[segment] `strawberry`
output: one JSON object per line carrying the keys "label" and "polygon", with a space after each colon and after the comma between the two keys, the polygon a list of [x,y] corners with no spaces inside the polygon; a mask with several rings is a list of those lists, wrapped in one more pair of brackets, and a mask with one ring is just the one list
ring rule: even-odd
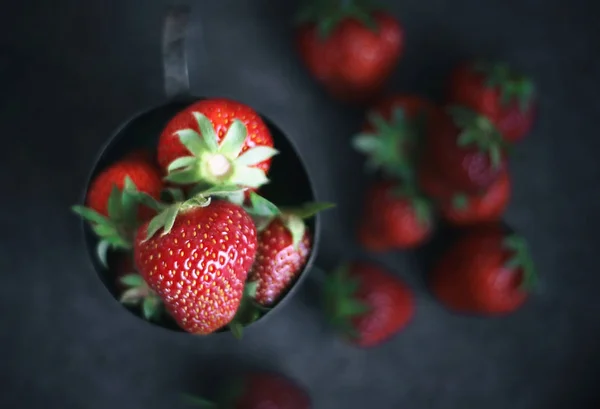
{"label": "strawberry", "polygon": [[362,102],[370,100],[379,93],[396,66],[404,49],[404,30],[396,18],[384,12],[376,11],[363,0],[336,1],[310,0],[309,4],[299,13],[296,43],[301,58],[311,74],[322,84],[333,97],[347,102]]}
{"label": "strawberry", "polygon": [[373,185],[367,194],[362,223],[359,232],[359,240],[364,247],[373,251],[395,248],[403,249],[418,246],[428,239],[432,231],[433,224],[432,220],[433,216],[432,208],[429,201],[408,187],[397,187],[393,182],[383,181]]}
{"label": "strawberry", "polygon": [[507,170],[504,170],[496,181],[483,192],[479,194],[471,195],[457,194],[453,198],[442,203],[440,207],[440,212],[444,219],[454,225],[470,225],[480,223],[494,222],[500,220],[509,202],[510,194],[510,178]]}
{"label": "strawberry", "polygon": [[362,347],[371,347],[380,344],[405,327],[414,314],[414,302],[412,294],[408,287],[398,279],[381,268],[374,265],[362,263],[354,263],[349,266],[342,266],[327,277],[324,287],[326,311],[333,325],[351,342]]}
{"label": "strawberry", "polygon": [[168,173],[167,181],[182,185],[198,184],[211,186],[233,184],[245,187],[256,188],[268,182],[266,175],[270,167],[271,159],[277,152],[273,147],[273,140],[268,128],[259,115],[248,106],[228,99],[210,99],[196,102],[179,113],[167,124],[160,137],[158,147],[158,161],[163,170]]}
{"label": "strawberry", "polygon": [[334,206],[328,203],[308,203],[298,209],[279,209],[265,199],[253,193],[250,197],[251,201],[251,214],[260,219],[258,242],[258,248],[255,262],[249,275],[249,281],[258,283],[255,299],[258,303],[266,307],[270,307],[281,299],[287,290],[291,287],[303,268],[310,253],[312,246],[311,236],[303,220],[313,216],[318,212]]}
{"label": "strawberry", "polygon": [[435,108],[433,104],[426,99],[419,96],[409,95],[393,95],[384,99],[370,110],[362,133],[355,136],[352,142],[355,149],[368,157],[367,165],[371,169],[381,168],[388,176],[400,178],[405,181],[412,180],[419,146],[424,139],[425,126]]}
{"label": "strawberry", "polygon": [[254,222],[242,207],[228,201],[211,199],[211,195],[231,193],[231,189],[225,187],[209,190],[184,202],[179,202],[166,206],[156,217],[139,228],[134,244],[135,261],[140,273],[151,289],[156,292],[163,301],[168,312],[185,331],[196,334],[209,334],[222,328],[233,320],[244,295],[244,285],[255,256],[257,245],[257,235]]}
{"label": "strawberry", "polygon": [[150,321],[159,319],[161,311],[162,303],[157,294],[150,289],[137,270],[132,257],[129,253],[125,255],[121,255],[116,265],[117,278],[116,287],[120,293],[119,298],[120,302],[126,305],[140,307],[144,318]]}
{"label": "strawberry", "polygon": [[[103,216],[109,216],[109,198],[115,187],[120,190],[123,190],[127,176],[138,190],[144,192],[157,199],[159,198],[163,185],[160,175],[157,169],[150,164],[135,157],[128,157],[111,165],[99,173],[92,181],[88,189],[86,201],[87,207]],[[140,211],[140,219],[145,220],[154,215],[146,209]]]}
{"label": "strawberry", "polygon": [[502,134],[507,141],[514,142],[519,141],[529,133],[533,126],[536,108],[536,94],[534,85],[530,79],[517,73],[506,64],[496,63],[485,61],[474,61],[461,64],[455,69],[450,78],[448,99],[450,103],[466,106],[489,118]]}
{"label": "strawberry", "polygon": [[451,106],[437,116],[430,125],[423,160],[434,164],[438,173],[453,190],[469,194],[478,192],[485,189],[497,179],[506,165],[505,145],[499,132],[488,119],[468,109],[458,106]]}
{"label": "strawberry", "polygon": [[139,224],[148,220],[156,214],[154,210],[138,203],[134,198],[138,191],[146,194],[155,199],[159,199],[163,185],[158,169],[148,162],[134,158],[129,157],[114,163],[99,173],[92,181],[88,189],[86,201],[87,207],[76,205],[72,207],[73,211],[89,222],[93,231],[100,239],[97,250],[101,262],[106,265],[106,253],[109,248],[118,249],[131,249],[133,236]]}
{"label": "strawberry", "polygon": [[312,407],[309,395],[297,384],[291,380],[279,374],[264,372],[252,372],[231,381],[224,390],[221,397],[215,402],[194,396],[186,395],[187,401],[200,407],[208,409],[219,409],[223,408],[240,409],[308,409]]}
{"label": "strawberry", "polygon": [[533,287],[536,278],[532,261],[525,240],[520,236],[507,232],[498,224],[477,226],[462,235],[442,256],[433,268],[431,275],[431,286],[433,294],[448,308],[459,312],[489,315],[502,315],[515,311],[527,300],[529,290]]}

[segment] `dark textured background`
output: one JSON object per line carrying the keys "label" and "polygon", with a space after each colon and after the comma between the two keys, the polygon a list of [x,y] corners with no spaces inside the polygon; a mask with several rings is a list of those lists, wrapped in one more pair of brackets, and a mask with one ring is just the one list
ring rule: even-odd
{"label": "dark textured background", "polygon": [[[418,294],[418,311],[411,327],[378,350],[357,350],[333,338],[310,305],[315,299],[309,283],[268,325],[249,332],[241,344],[227,336],[203,339],[156,329],[124,311],[110,296],[90,268],[77,219],[67,210],[78,198],[95,154],[113,130],[135,111],[163,102],[159,40],[165,1],[58,0],[34,3],[29,1],[7,3],[0,11],[0,153],[2,197],[0,263],[0,302],[2,314],[0,337],[1,408],[177,408],[177,391],[201,389],[202,378],[217,369],[258,365],[277,369],[300,381],[310,392],[318,409],[382,408],[588,409],[599,402],[600,332],[599,272],[596,260],[600,201],[598,153],[600,146],[597,120],[600,116],[599,26],[593,1],[575,0],[402,0],[392,10],[406,25],[408,44],[405,56],[392,82],[394,90],[418,90],[436,97],[450,66],[465,56],[482,55],[505,59],[534,76],[542,94],[540,116],[535,132],[519,147],[512,161],[515,194],[506,219],[529,238],[543,282],[537,294],[523,310],[508,318],[493,320],[468,319],[449,315],[429,297],[404,254],[390,255],[380,260],[410,282]],[[360,157],[351,151],[347,139],[361,121],[360,113],[329,101],[303,70],[291,47],[289,22],[295,1],[196,1],[191,29],[190,64],[192,88],[196,94],[234,97],[263,111],[295,139],[316,182],[320,198],[340,203],[339,209],[324,216],[324,234],[320,257],[326,266],[355,252],[351,225],[362,182]]]}

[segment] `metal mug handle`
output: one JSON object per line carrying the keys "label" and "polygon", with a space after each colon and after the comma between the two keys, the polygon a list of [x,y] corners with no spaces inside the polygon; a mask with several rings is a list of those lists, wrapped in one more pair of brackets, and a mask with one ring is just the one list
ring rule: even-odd
{"label": "metal mug handle", "polygon": [[187,25],[191,9],[187,6],[173,6],[168,8],[164,22],[162,37],[162,54],[164,74],[164,82],[165,92],[168,99],[176,99],[190,95],[190,89],[187,58],[185,46],[185,41]]}

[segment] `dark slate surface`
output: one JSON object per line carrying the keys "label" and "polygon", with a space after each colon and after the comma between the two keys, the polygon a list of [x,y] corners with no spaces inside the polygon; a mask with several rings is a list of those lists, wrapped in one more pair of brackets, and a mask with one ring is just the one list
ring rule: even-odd
{"label": "dark slate surface", "polygon": [[[112,130],[134,112],[163,101],[159,41],[163,10],[168,1],[15,1],[0,12],[0,127],[2,134],[0,186],[4,187],[0,254],[2,330],[0,334],[2,390],[0,408],[182,408],[176,392],[199,389],[213,372],[256,365],[281,370],[307,387],[317,408],[510,409],[592,408],[598,404],[600,309],[597,292],[600,281],[596,259],[600,201],[598,156],[600,141],[598,132],[600,72],[597,43],[600,32],[593,1],[523,0],[519,2],[500,0],[406,0],[394,3],[394,13],[404,21],[409,35],[406,55],[393,81],[394,89],[439,94],[448,68],[463,56],[482,55],[503,58],[534,75],[542,92],[541,116],[534,134],[521,145],[512,162],[515,194],[506,219],[529,238],[543,280],[537,296],[520,312],[505,319],[484,320],[455,317],[441,309],[426,292],[406,255],[392,254],[380,260],[413,285],[419,302],[415,321],[403,334],[376,350],[356,350],[331,336],[312,305],[317,301],[309,283],[269,324],[248,332],[242,344],[227,336],[202,339],[160,330],[128,314],[113,300],[92,271],[84,249],[77,219],[68,212],[68,206],[77,201],[93,158]],[[329,268],[337,258],[355,254],[352,229],[358,189],[363,186],[360,157],[350,150],[347,139],[361,121],[360,113],[329,101],[305,73],[291,49],[288,24],[295,1],[197,1],[190,33],[193,43],[189,48],[192,89],[198,94],[235,97],[263,111],[291,135],[305,157],[322,199],[340,202],[340,209],[325,216],[320,262]]]}

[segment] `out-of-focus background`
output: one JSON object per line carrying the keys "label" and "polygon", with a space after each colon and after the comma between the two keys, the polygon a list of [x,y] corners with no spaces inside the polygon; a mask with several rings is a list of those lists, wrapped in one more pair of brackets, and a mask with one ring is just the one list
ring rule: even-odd
{"label": "out-of-focus background", "polygon": [[[600,199],[600,138],[598,134],[600,71],[598,8],[593,0],[452,0],[381,1],[403,22],[407,32],[407,50],[390,84],[390,91],[414,91],[438,98],[450,68],[465,57],[482,56],[505,60],[534,77],[541,93],[540,114],[534,133],[519,146],[511,162],[515,190],[506,219],[528,238],[542,279],[539,291],[521,312],[503,319],[483,320],[453,316],[442,309],[428,294],[409,256],[398,253],[377,259],[415,287],[418,308],[415,322],[394,340],[375,350],[360,350],[340,342],[321,321],[311,282],[266,325],[248,332],[242,344],[227,335],[204,339],[156,329],[123,310],[103,287],[88,262],[77,218],[67,209],[78,200],[96,154],[115,128],[137,111],[164,102],[160,48],[161,23],[168,1],[6,1],[0,9],[0,176],[2,195],[0,262],[0,344],[1,408],[183,408],[178,392],[206,389],[212,374],[254,366],[274,368],[299,381],[310,392],[316,408],[513,409],[588,409],[600,404],[597,382],[600,371],[600,280],[597,257]],[[188,46],[192,90],[196,95],[233,97],[262,111],[290,135],[299,148],[314,179],[320,199],[338,202],[338,210],[323,215],[324,230],[318,261],[327,268],[359,251],[353,240],[355,219],[365,182],[361,156],[351,150],[349,139],[362,123],[362,111],[333,102],[309,76],[293,49],[291,19],[298,2],[267,0],[193,1]]]}

